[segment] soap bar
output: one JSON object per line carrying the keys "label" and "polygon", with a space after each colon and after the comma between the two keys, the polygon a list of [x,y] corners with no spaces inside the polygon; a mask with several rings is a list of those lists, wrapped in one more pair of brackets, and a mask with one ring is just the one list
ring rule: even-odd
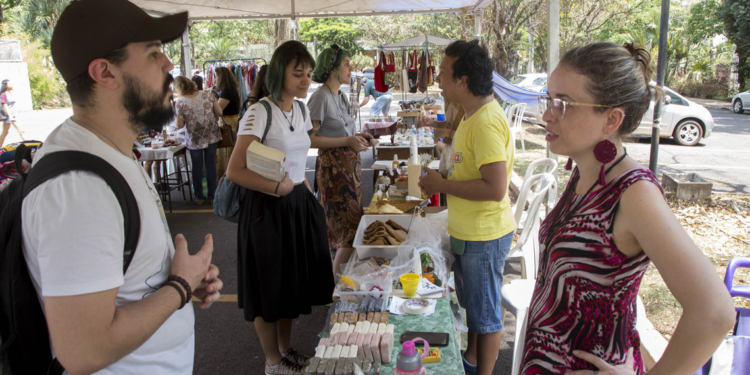
{"label": "soap bar", "polygon": [[372,338],[370,344],[370,349],[373,359],[381,359],[381,352],[380,347],[381,335],[377,334],[375,334]]}
{"label": "soap bar", "polygon": [[380,323],[388,324],[389,316],[389,312],[383,312],[381,315]]}
{"label": "soap bar", "polygon": [[325,369],[325,375],[335,375],[335,368],[337,361],[334,359],[332,359],[328,361]]}
{"label": "soap bar", "polygon": [[316,374],[319,375],[323,375],[325,374],[325,370],[327,366],[328,359],[321,359],[320,363],[318,366]]}
{"label": "soap bar", "polygon": [[321,345],[317,347],[315,357],[319,358],[323,358],[326,350],[326,347],[322,345]]}
{"label": "soap bar", "polygon": [[362,363],[362,364],[361,368],[365,375],[372,375],[372,367],[373,363],[372,360],[368,359],[364,359]]}
{"label": "soap bar", "polygon": [[335,334],[336,334],[339,332],[341,325],[340,323],[335,323],[337,324],[334,324],[330,331],[330,338],[334,338]]}
{"label": "soap bar", "polygon": [[349,356],[350,347],[348,346],[343,346],[341,351],[340,354],[339,358],[348,358]]}
{"label": "soap bar", "polygon": [[380,312],[376,312],[375,311],[374,316],[372,321],[377,324],[381,322],[380,321],[382,313]]}
{"label": "soap bar", "polygon": [[346,344],[347,345],[351,346],[356,344],[356,341],[359,335],[359,332],[355,331],[350,334]]}
{"label": "soap bar", "polygon": [[368,321],[364,321],[366,322],[363,322],[362,327],[360,331],[360,333],[368,333],[371,327],[372,323]]}
{"label": "soap bar", "polygon": [[318,369],[321,358],[315,357],[314,357],[310,359],[310,363],[307,367],[306,374],[309,375],[317,375],[317,369]]}
{"label": "soap bar", "polygon": [[383,363],[389,364],[391,361],[391,355],[393,344],[393,335],[390,333],[384,333],[381,339],[380,346],[381,359]]}
{"label": "soap bar", "polygon": [[349,358],[360,358],[359,355],[359,347],[356,345],[351,345],[349,351]]}
{"label": "soap bar", "polygon": [[366,334],[367,333],[359,333],[356,339],[355,344],[357,346],[362,347]]}
{"label": "soap bar", "polygon": [[386,333],[386,324],[382,323],[381,322],[378,326],[377,332],[380,336],[381,335]]}
{"label": "soap bar", "polygon": [[338,313],[333,313],[331,314],[330,323],[330,327],[332,327],[337,323],[338,319]]}
{"label": "soap bar", "polygon": [[376,359],[373,361],[372,374],[373,375],[380,375],[381,365],[381,361],[380,359]]}
{"label": "soap bar", "polygon": [[371,333],[367,333],[364,337],[363,343],[361,347],[364,351],[364,357],[368,359],[373,360],[373,356],[371,350],[370,343],[372,339],[372,338],[375,334]]}
{"label": "soap bar", "polygon": [[367,321],[372,322],[373,322],[375,313],[373,312],[368,312],[367,317]]}
{"label": "soap bar", "polygon": [[353,360],[353,367],[355,366],[362,370],[362,359],[356,358],[354,359]]}
{"label": "soap bar", "polygon": [[343,347],[340,345],[336,345],[333,350],[331,357],[331,358],[336,359],[340,358],[340,354],[342,350]]}
{"label": "soap bar", "polygon": [[376,334],[378,329],[379,325],[374,323],[375,324],[371,324],[369,329],[368,333]]}
{"label": "soap bar", "polygon": [[347,342],[349,338],[349,332],[347,331],[343,331],[345,332],[341,332],[337,335],[337,339],[336,344],[339,345],[346,345]]}
{"label": "soap bar", "polygon": [[353,360],[349,358],[348,358],[344,360],[344,366],[343,375],[353,375]]}
{"label": "soap bar", "polygon": [[360,312],[358,315],[358,321],[362,322],[366,321],[367,317],[367,313],[365,312]]}
{"label": "soap bar", "polygon": [[344,360],[339,359],[336,363],[334,374],[335,375],[344,375]]}
{"label": "soap bar", "polygon": [[345,313],[339,313],[337,318],[337,322],[339,323],[343,323],[345,318]]}

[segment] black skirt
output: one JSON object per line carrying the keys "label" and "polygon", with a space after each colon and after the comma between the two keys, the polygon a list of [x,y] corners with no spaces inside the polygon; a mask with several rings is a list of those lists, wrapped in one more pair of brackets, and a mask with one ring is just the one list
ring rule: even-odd
{"label": "black skirt", "polygon": [[331,255],[329,251],[326,218],[323,208],[304,184],[298,184],[288,196],[279,198],[248,190],[242,202],[238,230],[238,296],[239,308],[244,308],[244,316],[247,321],[252,321],[259,316],[269,323],[284,319],[294,319],[303,314],[310,314],[313,306],[331,303],[334,284]]}

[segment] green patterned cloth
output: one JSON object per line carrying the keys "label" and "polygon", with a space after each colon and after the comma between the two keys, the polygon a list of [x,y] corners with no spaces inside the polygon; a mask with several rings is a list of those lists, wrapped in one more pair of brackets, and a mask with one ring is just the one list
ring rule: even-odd
{"label": "green patterned cloth", "polygon": [[381,375],[391,375],[396,364],[396,359],[401,350],[401,345],[399,341],[400,335],[406,331],[431,332],[441,332],[450,334],[449,345],[445,347],[438,347],[442,360],[437,363],[430,363],[423,365],[429,375],[449,375],[464,374],[463,364],[461,359],[460,350],[460,336],[458,336],[452,317],[449,300],[445,299],[438,299],[435,313],[428,317],[405,315],[397,315],[391,314],[389,318],[389,323],[395,324],[394,339],[394,346],[391,358],[392,362],[389,364],[382,364],[381,371]]}

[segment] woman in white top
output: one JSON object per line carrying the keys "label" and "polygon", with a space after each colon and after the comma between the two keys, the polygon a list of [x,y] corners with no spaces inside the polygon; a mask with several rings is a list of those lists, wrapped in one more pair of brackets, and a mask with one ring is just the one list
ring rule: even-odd
{"label": "woman in white top", "polygon": [[[325,212],[313,195],[305,175],[306,157],[311,144],[307,133],[312,127],[307,106],[293,98],[306,98],[315,61],[301,42],[287,41],[277,48],[270,62],[265,82],[270,95],[251,106],[239,123],[238,138],[228,166],[227,179],[248,189],[243,199],[238,229],[238,301],[246,320],[253,321],[266,357],[265,375],[299,374],[308,363],[310,358],[299,354],[290,347],[292,320],[303,314],[311,314],[312,306],[330,303],[334,285],[332,262],[329,252]],[[285,177],[279,181],[266,179],[249,170],[246,163],[246,151],[250,144],[264,140],[263,144],[286,153]],[[269,113],[272,119],[265,134]]]}

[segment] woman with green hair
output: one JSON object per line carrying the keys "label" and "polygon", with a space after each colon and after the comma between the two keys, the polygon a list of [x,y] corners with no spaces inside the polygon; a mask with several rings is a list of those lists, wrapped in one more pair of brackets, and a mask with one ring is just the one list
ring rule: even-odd
{"label": "woman with green hair", "polygon": [[350,103],[347,96],[339,90],[341,85],[350,83],[352,70],[349,53],[335,45],[323,50],[318,56],[312,80],[322,84],[311,96],[308,102],[313,128],[309,133],[312,148],[318,148],[315,185],[319,201],[325,210],[328,229],[329,245],[334,259],[333,266],[334,272],[340,272],[340,265],[347,262],[353,250],[353,241],[363,212],[361,200],[361,163],[360,152],[367,150],[372,135],[356,133],[355,121],[350,114]]}

